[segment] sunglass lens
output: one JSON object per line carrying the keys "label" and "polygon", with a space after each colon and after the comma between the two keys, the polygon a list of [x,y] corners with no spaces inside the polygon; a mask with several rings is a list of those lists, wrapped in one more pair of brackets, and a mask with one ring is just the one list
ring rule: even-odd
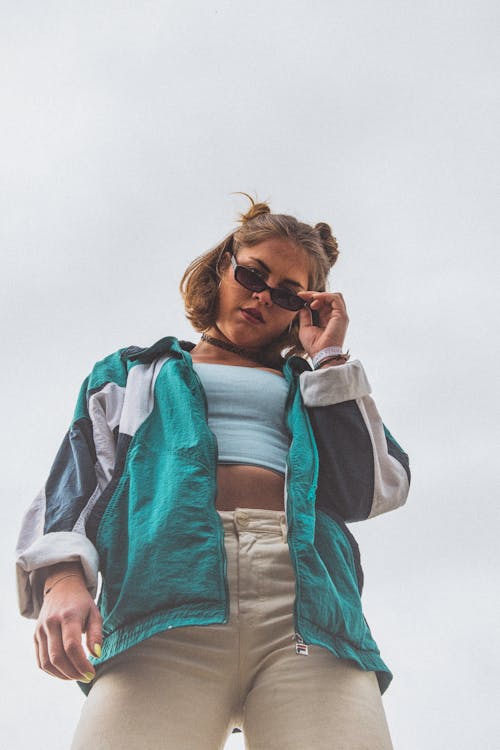
{"label": "sunglass lens", "polygon": [[293,311],[299,310],[305,305],[304,300],[293,293],[284,290],[274,289],[271,295],[275,303],[284,308]]}
{"label": "sunglass lens", "polygon": [[235,279],[244,287],[252,291],[263,291],[266,285],[255,272],[241,266],[237,266],[235,270]]}

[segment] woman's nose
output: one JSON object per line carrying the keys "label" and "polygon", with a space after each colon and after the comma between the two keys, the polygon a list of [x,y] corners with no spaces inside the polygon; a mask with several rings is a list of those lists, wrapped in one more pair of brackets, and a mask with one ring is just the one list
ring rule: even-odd
{"label": "woman's nose", "polygon": [[270,294],[270,290],[266,289],[260,292],[255,291],[252,295],[254,299],[258,299],[269,307],[272,303],[272,300]]}

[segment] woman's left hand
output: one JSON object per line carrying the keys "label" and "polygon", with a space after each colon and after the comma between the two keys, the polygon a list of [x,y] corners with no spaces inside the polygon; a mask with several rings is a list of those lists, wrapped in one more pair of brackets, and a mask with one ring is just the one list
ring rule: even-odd
{"label": "woman's left hand", "polygon": [[343,347],[349,321],[344,300],[341,293],[304,291],[297,294],[302,298],[310,302],[310,308],[319,314],[319,326],[312,325],[310,309],[306,308],[301,309],[299,313],[299,338],[307,354],[311,357],[323,348],[331,346],[338,346]]}

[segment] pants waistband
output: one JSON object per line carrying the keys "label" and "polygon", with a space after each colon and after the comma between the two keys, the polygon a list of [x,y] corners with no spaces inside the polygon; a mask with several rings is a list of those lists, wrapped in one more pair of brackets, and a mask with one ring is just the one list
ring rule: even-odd
{"label": "pants waistband", "polygon": [[288,530],[286,516],[285,512],[276,510],[253,508],[241,508],[237,507],[234,511],[224,511],[218,510],[219,515],[226,531],[237,533],[241,531],[250,531],[257,534],[261,533],[282,535],[284,542],[287,542],[287,534]]}

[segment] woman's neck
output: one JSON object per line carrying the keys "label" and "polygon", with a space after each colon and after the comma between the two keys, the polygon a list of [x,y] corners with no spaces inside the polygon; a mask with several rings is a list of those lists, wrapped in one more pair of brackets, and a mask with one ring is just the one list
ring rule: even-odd
{"label": "woman's neck", "polygon": [[[247,356],[243,353],[232,352],[213,344],[206,340],[201,339],[190,352],[193,362],[219,364],[248,367],[253,367],[280,372],[279,368],[272,367],[262,362],[257,361],[253,356]],[[217,331],[210,331],[208,335],[220,341],[226,341],[225,337]]]}

